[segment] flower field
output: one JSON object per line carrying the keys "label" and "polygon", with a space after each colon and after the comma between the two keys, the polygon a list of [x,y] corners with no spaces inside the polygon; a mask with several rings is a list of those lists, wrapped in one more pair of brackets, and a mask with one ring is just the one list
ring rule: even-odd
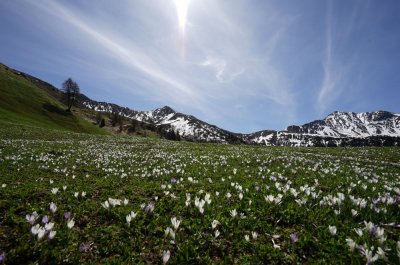
{"label": "flower field", "polygon": [[81,263],[136,264],[145,263],[168,264],[400,264],[400,148],[297,148],[202,144],[129,137],[98,136],[15,126],[0,127],[0,261],[6,264],[53,263],[77,264]]}

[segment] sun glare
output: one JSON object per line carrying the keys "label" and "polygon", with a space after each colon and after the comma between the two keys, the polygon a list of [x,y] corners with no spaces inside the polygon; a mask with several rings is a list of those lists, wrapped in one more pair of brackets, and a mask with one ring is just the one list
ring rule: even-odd
{"label": "sun glare", "polygon": [[182,32],[184,32],[186,24],[187,18],[187,13],[190,0],[174,0],[175,5],[176,7],[178,18],[179,27],[181,28]]}

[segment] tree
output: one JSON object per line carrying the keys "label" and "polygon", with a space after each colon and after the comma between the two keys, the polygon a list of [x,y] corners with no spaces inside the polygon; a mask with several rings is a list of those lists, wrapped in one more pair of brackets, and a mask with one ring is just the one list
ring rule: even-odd
{"label": "tree", "polygon": [[101,113],[99,112],[96,113],[96,119],[95,117],[96,121],[96,125],[99,125],[101,123],[102,117]]}
{"label": "tree", "polygon": [[130,132],[134,132],[138,131],[139,123],[136,119],[131,119],[131,125],[129,131]]}
{"label": "tree", "polygon": [[73,104],[75,100],[78,96],[80,93],[80,89],[77,83],[70,78],[67,79],[67,80],[63,82],[62,87],[63,92],[64,92],[67,97],[67,111],[70,111]]}
{"label": "tree", "polygon": [[96,116],[96,125],[97,125],[101,128],[105,126],[105,120],[99,111],[98,113],[97,111]]}
{"label": "tree", "polygon": [[122,119],[120,115],[116,112],[114,112],[111,114],[110,121],[110,122],[113,127],[117,125],[117,124],[122,125]]}
{"label": "tree", "polygon": [[100,122],[99,127],[101,128],[105,126],[105,120],[103,117]]}

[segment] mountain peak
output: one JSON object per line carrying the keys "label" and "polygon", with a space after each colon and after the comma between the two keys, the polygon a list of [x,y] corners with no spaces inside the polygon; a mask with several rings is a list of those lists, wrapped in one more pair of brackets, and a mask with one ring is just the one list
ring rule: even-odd
{"label": "mountain peak", "polygon": [[171,108],[172,107],[166,105],[166,106],[163,107],[159,109],[161,111],[169,113],[167,114],[174,113],[175,113],[175,110]]}
{"label": "mountain peak", "polygon": [[166,116],[171,114],[175,114],[176,113],[172,108],[168,106],[163,106],[165,107],[154,109],[156,110],[152,111],[153,115],[160,117],[161,116]]}

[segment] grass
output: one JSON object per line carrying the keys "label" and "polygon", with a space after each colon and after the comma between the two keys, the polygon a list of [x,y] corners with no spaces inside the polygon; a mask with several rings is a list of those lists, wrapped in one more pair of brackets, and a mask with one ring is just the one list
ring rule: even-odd
{"label": "grass", "polygon": [[[151,263],[162,264],[163,256],[168,250],[171,255],[168,264],[296,264],[366,264],[370,250],[377,264],[399,263],[399,229],[391,225],[400,223],[399,148],[300,148],[243,146],[187,143],[145,138],[90,135],[44,128],[12,125],[0,128],[0,254],[4,251],[6,264],[53,263],[75,264],[80,263],[132,264]],[[51,239],[47,230],[41,239],[30,230],[36,225],[44,227],[42,220],[45,215],[54,225],[55,236]],[[29,224],[25,217],[37,213],[38,219]],[[126,217],[133,211],[135,215],[128,226]],[[178,228],[171,221],[174,217],[181,221]],[[58,207],[53,214],[49,207],[52,202]],[[350,250],[349,239],[354,240],[355,250]],[[385,257],[377,255],[378,247],[385,253]],[[331,234],[329,226],[337,228],[336,234]],[[73,219],[75,224],[69,229],[67,223]],[[72,214],[68,219],[64,217],[65,212]],[[361,236],[354,230],[360,228]]]}
{"label": "grass", "polygon": [[87,133],[94,134],[105,134],[104,130],[102,130],[86,121],[73,113],[65,111],[66,107],[57,100],[41,89],[21,74],[19,75],[2,65],[0,65],[0,121],[5,126],[11,123],[17,123],[22,125],[26,125],[45,128]]}

